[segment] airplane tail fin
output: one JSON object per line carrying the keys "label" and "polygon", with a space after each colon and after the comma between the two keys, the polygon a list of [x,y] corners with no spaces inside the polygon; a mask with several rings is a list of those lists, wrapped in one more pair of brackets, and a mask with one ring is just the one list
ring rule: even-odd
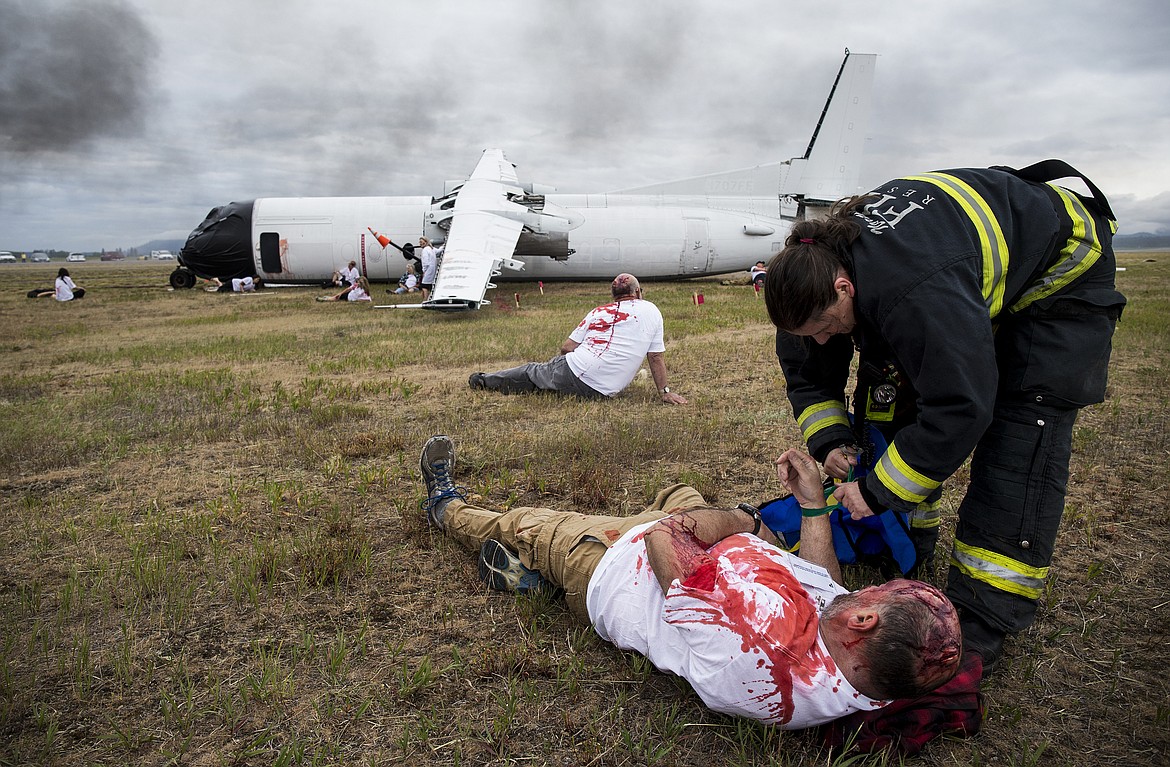
{"label": "airplane tail fin", "polygon": [[877,54],[854,54],[847,51],[804,156],[776,163],[635,188],[616,190],[612,194],[706,195],[729,198],[770,196],[806,199],[811,202],[830,202],[856,193],[870,108],[870,97]]}
{"label": "airplane tail fin", "polygon": [[802,197],[811,201],[830,202],[857,193],[864,144],[870,109],[870,101],[876,54],[852,54],[847,49],[845,57],[804,156],[788,161],[788,168],[781,178],[781,194]]}

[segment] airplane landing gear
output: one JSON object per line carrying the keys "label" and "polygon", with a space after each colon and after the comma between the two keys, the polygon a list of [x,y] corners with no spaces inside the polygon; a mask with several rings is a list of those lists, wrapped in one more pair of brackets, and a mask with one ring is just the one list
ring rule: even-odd
{"label": "airplane landing gear", "polygon": [[172,287],[177,290],[182,289],[190,289],[194,287],[197,279],[195,274],[188,269],[180,267],[171,273],[169,280]]}

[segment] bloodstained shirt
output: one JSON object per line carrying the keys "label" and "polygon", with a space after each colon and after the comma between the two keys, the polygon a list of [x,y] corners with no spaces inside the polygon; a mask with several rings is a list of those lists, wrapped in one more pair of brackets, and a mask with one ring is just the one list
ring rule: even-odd
{"label": "bloodstained shirt", "polygon": [[583,382],[603,395],[612,396],[625,389],[636,375],[648,352],[661,352],[665,350],[663,335],[663,319],[661,313],[653,303],[641,299],[625,298],[594,308],[568,336],[579,345],[567,355],[567,363],[574,374]]}
{"label": "bloodstained shirt", "polygon": [[591,621],[600,636],[620,648],[642,653],[659,669],[685,678],[708,707],[719,712],[754,719],[786,729],[808,728],[855,712],[873,710],[887,704],[859,693],[839,671],[818,632],[819,614],[833,598],[848,591],[832,580],[824,569],[785,552],[748,533],[722,539],[708,550],[716,563],[714,571],[673,584],[665,595],[649,565],[643,533],[653,522],[633,528],[609,549],[588,583],[587,604]]}

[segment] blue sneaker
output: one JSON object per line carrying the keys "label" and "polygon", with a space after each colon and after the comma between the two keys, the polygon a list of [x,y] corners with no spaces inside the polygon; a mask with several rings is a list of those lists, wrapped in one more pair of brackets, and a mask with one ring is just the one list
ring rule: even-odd
{"label": "blue sneaker", "polygon": [[550,585],[539,572],[528,568],[523,565],[517,555],[497,540],[487,539],[481,548],[478,566],[479,578],[493,590],[525,594]]}
{"label": "blue sneaker", "polygon": [[425,512],[429,523],[439,529],[444,529],[443,515],[446,504],[453,499],[465,500],[463,490],[455,486],[451,478],[451,472],[455,464],[455,455],[454,446],[450,438],[444,435],[437,435],[430,438],[423,447],[420,458],[420,469],[427,492],[427,497],[420,505]]}

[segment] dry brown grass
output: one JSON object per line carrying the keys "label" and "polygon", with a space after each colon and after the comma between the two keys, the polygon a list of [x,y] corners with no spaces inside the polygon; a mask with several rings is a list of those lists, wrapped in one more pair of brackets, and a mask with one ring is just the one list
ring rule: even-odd
{"label": "dry brown grass", "polygon": [[[0,764],[799,764],[843,762],[807,733],[783,733],[706,712],[687,686],[604,644],[550,599],[514,599],[488,592],[476,579],[473,556],[431,532],[420,519],[417,450],[432,433],[452,433],[459,448],[457,479],[494,505],[533,504],[619,514],[637,511],[662,484],[686,480],[719,504],[777,496],[768,465],[779,449],[797,442],[761,303],[748,288],[707,282],[647,286],[666,316],[671,385],[692,400],[690,408],[664,408],[644,380],[610,403],[472,393],[467,373],[550,356],[582,314],[603,298],[604,285],[519,286],[523,309],[506,304],[461,318],[313,302],[316,291],[291,288],[248,297],[166,290],[167,265],[86,263],[70,270],[91,295],[72,304],[27,300],[23,291],[50,282],[56,267],[0,266],[0,314],[4,319],[0,407]],[[1006,664],[985,686],[989,707],[984,733],[972,740],[936,742],[918,762],[928,765],[1158,764],[1170,758],[1166,517],[1170,254],[1122,254],[1119,283],[1132,301],[1117,336],[1110,400],[1083,413],[1077,428],[1070,494],[1050,588],[1035,627],[1009,645]],[[958,477],[944,501],[953,512],[962,487]],[[948,545],[954,516],[946,515],[942,545]],[[704,307],[689,303],[695,289],[707,295]],[[876,575],[852,570],[854,586]]]}

